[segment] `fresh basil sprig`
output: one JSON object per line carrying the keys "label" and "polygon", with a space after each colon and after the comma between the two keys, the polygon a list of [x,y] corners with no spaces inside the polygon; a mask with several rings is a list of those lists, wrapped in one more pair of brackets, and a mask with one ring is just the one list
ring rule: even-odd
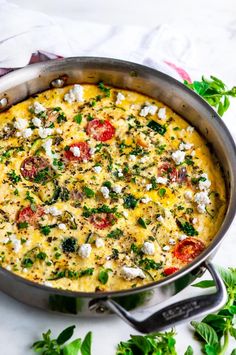
{"label": "fresh basil sprig", "polygon": [[192,84],[185,80],[184,84],[193,90],[198,94],[204,98],[210,105],[214,107],[221,117],[228,109],[230,105],[230,97],[236,97],[236,86],[228,90],[225,84],[219,79],[214,76],[210,76],[210,79],[206,79],[203,75],[201,81],[194,81]]}
{"label": "fresh basil sprig", "polygon": [[50,329],[45,333],[42,334],[42,340],[37,341],[32,345],[32,349],[36,352],[42,355],[79,355],[77,354],[86,355],[91,355],[91,349],[92,333],[88,332],[83,341],[80,337],[68,343],[66,343],[70,340],[73,335],[75,327],[74,325],[65,329],[60,333],[56,339],[51,339],[51,331]]}

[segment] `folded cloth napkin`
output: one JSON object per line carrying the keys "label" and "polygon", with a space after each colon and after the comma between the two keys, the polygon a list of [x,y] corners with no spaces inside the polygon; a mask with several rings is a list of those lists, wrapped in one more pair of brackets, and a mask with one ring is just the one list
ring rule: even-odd
{"label": "folded cloth napkin", "polygon": [[186,79],[190,81],[189,75],[183,68],[188,67],[187,63],[191,61],[192,47],[190,40],[183,35],[178,33],[172,28],[166,25],[150,28],[130,26],[115,26],[86,22],[78,22],[70,19],[57,17],[51,17],[39,12],[23,9],[4,0],[0,0],[0,76],[11,70],[24,66],[33,62],[41,61],[66,56],[94,56],[109,57],[123,59],[150,66],[168,74],[180,80]]}

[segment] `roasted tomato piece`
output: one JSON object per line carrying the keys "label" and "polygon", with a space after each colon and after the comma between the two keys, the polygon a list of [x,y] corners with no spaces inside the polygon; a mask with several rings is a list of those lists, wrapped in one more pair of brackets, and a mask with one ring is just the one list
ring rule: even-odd
{"label": "roasted tomato piece", "polygon": [[22,175],[25,179],[33,182],[37,182],[44,183],[51,179],[53,175],[53,170],[48,160],[45,158],[38,156],[32,156],[27,158],[22,162],[20,170]]}
{"label": "roasted tomato piece", "polygon": [[166,177],[172,182],[176,182],[178,178],[178,172],[176,168],[171,164],[167,162],[158,167],[158,175],[161,177]]}
{"label": "roasted tomato piece", "polygon": [[[89,146],[87,142],[77,142],[70,145],[68,150],[65,151],[65,158],[69,161],[76,161],[80,162],[88,160],[91,158],[90,150]],[[79,148],[78,153],[78,157],[75,153],[74,155],[73,149],[72,151],[71,148]],[[75,150],[76,153],[76,149]]]}
{"label": "roasted tomato piece", "polygon": [[87,126],[86,129],[86,133],[93,138],[98,141],[106,141],[111,139],[115,134],[115,127],[107,120],[93,119],[95,120],[90,121]]}
{"label": "roasted tomato piece", "polygon": [[164,271],[163,270],[165,276],[167,276],[171,275],[179,270],[179,268],[177,267],[167,267],[169,268],[165,268]]}
{"label": "roasted tomato piece", "polygon": [[180,260],[184,262],[190,262],[195,259],[198,255],[202,253],[202,252],[205,248],[205,244],[200,240],[196,238],[192,237],[183,240],[179,242],[176,246],[174,250],[174,256]]}
{"label": "roasted tomato piece", "polygon": [[43,207],[39,206],[35,206],[35,210],[32,209],[31,206],[28,206],[23,208],[17,213],[16,220],[17,224],[23,223],[26,222],[30,225],[36,225],[40,217],[42,217],[44,214],[45,213]]}
{"label": "roasted tomato piece", "polygon": [[113,225],[116,220],[116,217],[111,213],[95,213],[90,217],[90,221],[96,228],[100,229],[104,229]]}

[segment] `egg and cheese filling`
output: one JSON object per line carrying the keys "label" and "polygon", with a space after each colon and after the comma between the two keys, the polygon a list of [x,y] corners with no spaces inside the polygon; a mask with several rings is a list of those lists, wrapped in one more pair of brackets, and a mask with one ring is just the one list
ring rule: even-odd
{"label": "egg and cheese filling", "polygon": [[226,191],[220,165],[205,139],[182,118],[161,102],[136,92],[109,87],[100,82],[98,85],[80,84],[46,91],[15,105],[0,115],[0,262],[3,267],[29,280],[52,287],[84,292],[121,290],[132,288],[156,281],[174,273],[198,256],[211,242],[221,225],[226,211]]}

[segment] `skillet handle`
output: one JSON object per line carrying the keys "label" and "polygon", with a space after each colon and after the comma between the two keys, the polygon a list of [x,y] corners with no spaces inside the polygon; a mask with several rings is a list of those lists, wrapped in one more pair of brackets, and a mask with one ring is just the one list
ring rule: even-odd
{"label": "skillet handle", "polygon": [[112,299],[105,299],[100,301],[99,303],[106,307],[121,318],[136,330],[142,333],[148,333],[163,330],[181,322],[198,317],[210,312],[211,313],[221,308],[227,301],[227,293],[226,288],[220,276],[211,262],[205,262],[204,266],[208,269],[215,283],[216,288],[216,292],[206,295],[202,295],[190,298],[186,300],[182,300],[171,305],[169,305],[153,314],[144,320],[138,321],[127,311]]}

